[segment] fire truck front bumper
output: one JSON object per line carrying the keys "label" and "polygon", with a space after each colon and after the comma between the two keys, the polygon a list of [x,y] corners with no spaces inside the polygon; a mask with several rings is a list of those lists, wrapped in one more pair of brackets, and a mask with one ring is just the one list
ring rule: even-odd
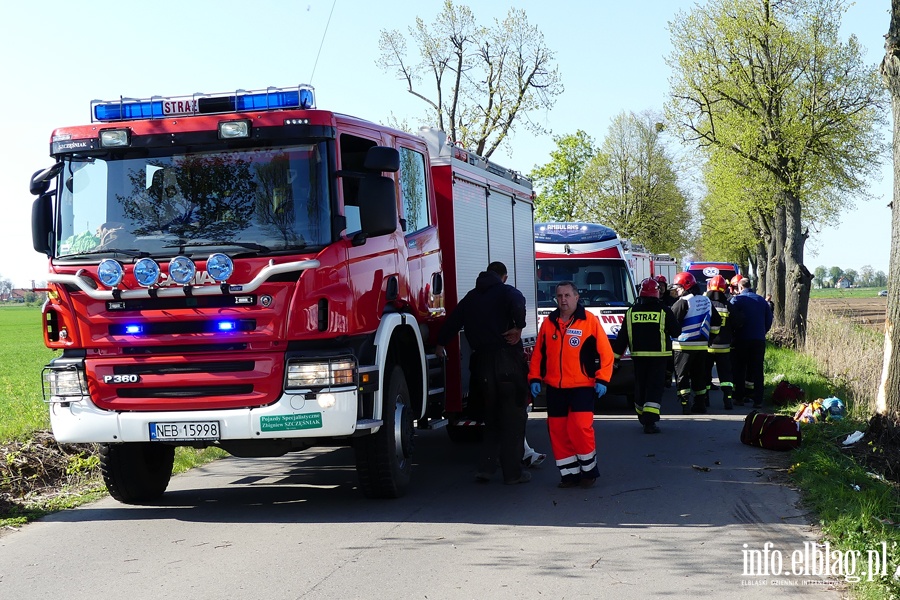
{"label": "fire truck front bumper", "polygon": [[376,429],[382,421],[358,420],[358,395],[355,386],[316,394],[284,394],[273,404],[261,407],[194,411],[178,411],[118,412],[99,409],[88,396],[55,398],[50,401],[50,419],[55,439],[61,443],[102,443],[158,441],[188,445],[195,442],[213,443],[218,440],[254,440],[296,438],[315,438],[351,436],[361,429]]}

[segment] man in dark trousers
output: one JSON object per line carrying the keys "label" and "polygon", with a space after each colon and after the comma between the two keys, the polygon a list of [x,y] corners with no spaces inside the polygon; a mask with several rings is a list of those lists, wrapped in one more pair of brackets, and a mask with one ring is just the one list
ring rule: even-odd
{"label": "man in dark trousers", "polygon": [[681,327],[671,310],[660,298],[660,287],[657,280],[647,278],[640,283],[638,301],[627,311],[622,327],[612,345],[617,361],[629,347],[634,368],[635,410],[646,434],[660,433],[657,423],[660,419],[661,399],[664,391],[668,360],[672,355],[672,338],[681,334]]}
{"label": "man in dark trousers", "polygon": [[521,470],[527,412],[527,366],[521,344],[521,332],[526,324],[526,307],[524,295],[512,286],[504,284],[507,270],[502,262],[493,262],[476,278],[476,286],[460,301],[438,333],[435,352],[439,356],[445,356],[444,348],[462,328],[472,351],[470,362],[470,396],[477,397],[484,405],[484,433],[476,481],[488,482],[499,464],[506,484],[527,483],[531,478],[531,473]]}
{"label": "man in dark trousers", "polygon": [[736,311],[732,313],[727,294],[728,284],[723,276],[718,274],[707,280],[707,289],[706,296],[710,298],[714,309],[718,312],[721,318],[721,326],[717,328],[712,328],[707,357],[707,367],[710,382],[712,371],[715,366],[719,379],[719,386],[723,394],[723,405],[726,410],[733,410],[733,396],[734,390],[731,351],[734,330],[740,326],[740,313]]}
{"label": "man in dark trousers", "polygon": [[[682,272],[677,274],[672,285],[679,297],[671,309],[681,325],[682,332],[673,342],[677,392],[682,408],[682,414],[705,414],[708,402],[707,386],[709,385],[706,359],[711,329],[721,327],[721,318],[717,311],[713,310],[711,301],[707,298],[691,273]],[[688,405],[693,391],[693,405]]]}
{"label": "man in dark trousers", "polygon": [[735,405],[744,405],[745,400],[752,400],[754,409],[762,407],[764,387],[764,360],[766,344],[766,334],[772,326],[773,314],[764,298],[752,291],[749,278],[742,278],[738,284],[739,293],[731,298],[730,302],[732,310],[741,316],[741,327],[735,330],[733,350],[733,374],[735,386]]}

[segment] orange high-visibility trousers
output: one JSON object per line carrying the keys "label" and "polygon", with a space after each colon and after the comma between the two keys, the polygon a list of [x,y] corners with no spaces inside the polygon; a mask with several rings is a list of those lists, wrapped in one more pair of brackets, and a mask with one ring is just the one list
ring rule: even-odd
{"label": "orange high-visibility trousers", "polygon": [[552,450],[563,481],[577,481],[583,478],[596,478],[599,474],[597,461],[595,433],[593,426],[593,411],[596,398],[596,394],[593,388],[555,388],[548,385],[547,398],[548,426]]}

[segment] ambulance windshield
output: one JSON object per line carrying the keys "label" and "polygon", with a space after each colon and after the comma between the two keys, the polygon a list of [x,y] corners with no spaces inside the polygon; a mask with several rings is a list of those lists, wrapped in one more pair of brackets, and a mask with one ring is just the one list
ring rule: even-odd
{"label": "ambulance windshield", "polygon": [[635,292],[625,260],[547,259],[537,261],[537,300],[538,308],[555,308],[555,288],[560,283],[568,281],[574,282],[579,291],[579,301],[587,307],[614,306],[625,306],[635,303]]}
{"label": "ambulance windshield", "polygon": [[231,245],[260,252],[281,252],[318,247],[331,243],[329,192],[324,143],[194,153],[139,149],[115,153],[66,157],[61,176],[55,257],[120,251],[158,256],[188,253],[195,245],[208,254],[211,247]]}

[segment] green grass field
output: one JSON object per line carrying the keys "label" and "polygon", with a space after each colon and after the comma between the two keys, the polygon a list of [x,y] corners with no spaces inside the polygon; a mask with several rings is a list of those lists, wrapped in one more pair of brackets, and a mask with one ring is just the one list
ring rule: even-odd
{"label": "green grass field", "polygon": [[0,306],[0,440],[23,438],[36,429],[49,428],[48,410],[43,401],[41,383],[41,370],[58,352],[47,349],[43,343],[41,312],[40,307],[18,306]]}
{"label": "green grass field", "polygon": [[849,288],[845,289],[837,288],[824,288],[820,289],[811,289],[810,298],[862,298],[877,297],[882,288]]}

